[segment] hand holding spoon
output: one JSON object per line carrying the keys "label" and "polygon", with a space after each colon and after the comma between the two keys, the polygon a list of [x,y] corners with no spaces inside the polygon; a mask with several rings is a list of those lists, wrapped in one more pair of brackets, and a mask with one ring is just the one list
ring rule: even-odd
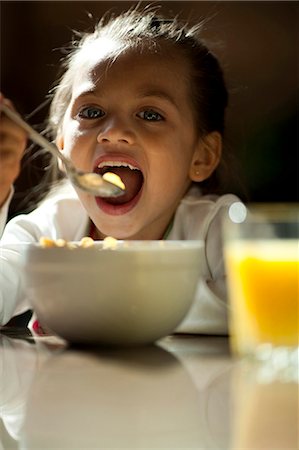
{"label": "hand holding spoon", "polygon": [[109,181],[104,179],[106,174],[108,179],[110,174],[106,173],[103,177],[100,174],[91,172],[84,172],[76,169],[72,162],[61,153],[55,144],[51,143],[22,119],[20,115],[4,104],[0,104],[0,111],[2,111],[12,120],[27,132],[31,140],[60,159],[63,163],[65,167],[67,175],[72,183],[73,184],[83,190],[95,196],[104,197],[116,197],[121,195],[124,193],[125,187],[122,182],[115,177],[111,177]]}

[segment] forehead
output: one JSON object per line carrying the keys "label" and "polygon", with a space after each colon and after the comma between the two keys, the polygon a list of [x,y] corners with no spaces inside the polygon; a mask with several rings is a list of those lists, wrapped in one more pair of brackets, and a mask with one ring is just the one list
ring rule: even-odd
{"label": "forehead", "polygon": [[109,89],[109,85],[117,83],[124,86],[133,84],[135,87],[149,84],[166,90],[175,94],[179,94],[185,97],[190,95],[189,94],[191,84],[190,79],[191,70],[186,57],[171,45],[166,44],[162,44],[154,49],[145,48],[141,49],[126,48],[118,43],[113,41],[106,42],[101,40],[82,52],[85,52],[77,62],[77,66],[73,86],[73,94],[80,95],[80,91],[95,90],[104,86]]}

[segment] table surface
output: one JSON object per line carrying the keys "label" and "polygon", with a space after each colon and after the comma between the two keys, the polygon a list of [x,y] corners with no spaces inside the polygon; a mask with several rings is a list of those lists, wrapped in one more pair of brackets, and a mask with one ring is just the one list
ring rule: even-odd
{"label": "table surface", "polygon": [[294,382],[283,382],[262,372],[260,368],[244,361],[237,360],[231,356],[227,337],[210,336],[174,335],[160,340],[155,345],[131,349],[117,349],[70,346],[55,336],[33,337],[27,329],[2,328],[0,335],[0,449],[172,449],[220,449],[229,450],[254,449],[289,450],[298,448],[298,384]]}

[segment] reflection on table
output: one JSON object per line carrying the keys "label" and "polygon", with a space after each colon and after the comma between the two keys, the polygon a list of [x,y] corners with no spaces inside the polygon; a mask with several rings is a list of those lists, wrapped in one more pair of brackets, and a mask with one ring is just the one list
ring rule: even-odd
{"label": "reflection on table", "polygon": [[298,440],[298,384],[278,381],[260,382],[256,369],[233,359],[230,355],[227,338],[183,335],[170,336],[151,346],[132,349],[118,349],[67,346],[64,342],[53,336],[35,338],[23,330],[3,331],[0,335],[0,412],[2,421],[1,448],[20,449],[85,449],[227,449],[286,450],[297,449]]}

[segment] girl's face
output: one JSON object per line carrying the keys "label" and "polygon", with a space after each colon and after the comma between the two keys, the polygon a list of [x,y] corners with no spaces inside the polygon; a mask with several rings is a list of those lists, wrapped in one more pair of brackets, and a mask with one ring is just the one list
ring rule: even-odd
{"label": "girl's face", "polygon": [[105,171],[115,172],[121,177],[127,188],[126,194],[116,200],[97,198],[78,190],[78,196],[98,230],[99,238],[109,235],[119,239],[161,239],[182,197],[191,183],[194,161],[200,153],[200,141],[195,128],[194,114],[191,107],[189,69],[180,55],[168,56],[167,51],[154,54],[145,52],[141,55],[131,52],[120,55],[112,64],[105,56],[93,57],[92,62],[81,66],[75,77],[72,92],[72,97],[64,118],[61,135],[57,139],[58,144],[77,167],[83,170],[103,173]]}

